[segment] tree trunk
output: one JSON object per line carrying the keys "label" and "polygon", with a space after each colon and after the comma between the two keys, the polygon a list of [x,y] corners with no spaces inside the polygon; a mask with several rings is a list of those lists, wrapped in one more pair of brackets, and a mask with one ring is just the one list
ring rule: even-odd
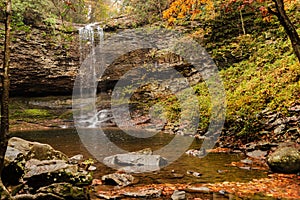
{"label": "tree trunk", "polygon": [[[1,123],[0,144],[0,174],[1,176],[4,165],[4,159],[7,148],[8,141],[9,125],[8,107],[9,95],[9,73],[10,51],[10,35],[11,7],[11,0],[7,0],[6,3],[6,12],[5,31],[4,52],[3,68],[1,72],[2,89],[1,106]],[[7,191],[3,185],[1,180],[0,182],[0,192],[1,199],[9,199],[9,196]]]}
{"label": "tree trunk", "polygon": [[290,20],[287,15],[284,8],[284,4],[283,0],[273,0],[273,1],[275,4],[276,8],[276,12],[272,11],[270,12],[273,14],[275,14],[278,18],[281,24],[284,28],[292,44],[293,49],[295,54],[300,62],[300,39],[295,27]]}

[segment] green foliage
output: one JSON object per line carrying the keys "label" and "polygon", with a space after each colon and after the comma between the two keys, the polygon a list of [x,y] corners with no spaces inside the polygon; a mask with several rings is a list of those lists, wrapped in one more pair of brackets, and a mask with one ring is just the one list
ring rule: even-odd
{"label": "green foliage", "polygon": [[49,15],[49,17],[43,20],[44,24],[51,27],[55,27],[53,26],[55,25],[57,20],[57,16],[53,15],[55,14],[50,14],[52,15]]}
{"label": "green foliage", "polygon": [[[12,24],[13,28],[19,30],[23,30],[27,25],[28,27],[43,24],[50,26],[55,25],[59,21],[63,23],[66,22],[84,23],[98,21],[102,20],[108,17],[109,7],[109,0],[98,0],[94,1],[88,0],[72,0],[68,1],[54,0],[41,0],[37,1],[33,0],[12,0],[12,11],[13,9]],[[4,19],[5,15],[5,0],[0,0],[0,17]],[[89,14],[89,10],[91,11]]]}
{"label": "green foliage", "polygon": [[47,0],[48,2],[47,12],[48,12],[55,16],[64,24],[65,21],[73,22],[78,23],[84,23],[86,22],[87,8],[85,8],[85,1],[83,0],[72,0],[68,1],[54,0]]}
{"label": "green foliage", "polygon": [[[191,119],[190,116],[199,117],[199,123],[198,127],[201,129],[205,129],[208,128],[211,111],[211,102],[208,90],[206,84],[202,82],[195,85],[192,90],[184,90],[179,93],[181,94],[172,95],[161,99],[163,107],[164,107],[165,115],[169,122],[177,124],[180,118],[184,120],[185,119]],[[195,105],[199,105],[198,109],[199,113],[195,109]],[[176,96],[176,95],[181,98],[181,102]],[[190,98],[195,95],[198,98]]]}
{"label": "green foliage", "polygon": [[[237,24],[241,22],[236,20],[239,13],[231,12],[213,19],[203,20],[199,26],[188,31],[188,34],[204,45],[215,60],[220,72],[222,78],[226,93],[227,106],[226,111],[226,121],[231,131],[242,137],[259,137],[258,133],[261,129],[261,123],[257,117],[259,113],[267,108],[275,112],[279,112],[283,115],[288,115],[287,109],[294,103],[299,101],[300,93],[300,71],[299,64],[291,46],[290,42],[287,38],[284,28],[280,26],[276,18],[271,19],[267,22],[253,12],[245,13],[245,25],[247,35],[243,33]],[[210,96],[204,82],[193,86],[195,92],[198,96],[200,115],[200,119],[199,128],[203,130],[207,129],[211,110]],[[173,97],[164,100],[168,114],[169,121],[178,119],[181,109],[180,105],[177,99]],[[295,21],[300,18],[299,7],[298,10],[288,11],[288,15],[293,16],[290,20]],[[300,33],[300,27],[297,23],[298,29]],[[189,24],[184,27],[189,29]]]}
{"label": "green foliage", "polygon": [[21,118],[46,118],[51,116],[51,115],[47,110],[39,109],[34,108],[36,109],[31,109],[15,110],[12,114],[11,112],[11,117],[14,118],[16,117]]}
{"label": "green foliage", "polygon": [[47,5],[45,0],[38,1],[32,0],[22,1],[24,0],[12,0],[12,5],[13,15],[12,19],[13,25],[18,27],[27,24],[34,24],[41,20],[45,17],[45,13],[42,12]]}
{"label": "green foliage", "polygon": [[139,22],[144,23],[149,23],[154,22],[162,18],[162,12],[167,8],[168,4],[168,0],[124,0],[123,5],[123,9],[125,13],[127,13],[135,15],[135,16]]}
{"label": "green foliage", "polygon": [[108,0],[86,0],[85,3],[85,4],[89,6],[90,11],[86,13],[88,16],[88,21],[91,22],[99,21],[107,19],[109,16],[110,18],[110,11],[113,9],[109,7],[111,2]]}
{"label": "green foliage", "polygon": [[[296,100],[300,93],[299,84],[299,78],[300,70],[297,62],[289,47],[288,42],[280,40],[272,44],[266,45],[264,43],[258,42],[259,38],[253,39],[256,43],[258,48],[257,53],[252,56],[249,61],[243,61],[226,70],[220,71],[224,79],[225,88],[227,92],[228,106],[228,117],[239,116],[242,118],[248,119],[252,117],[260,111],[267,107],[271,108],[271,109],[283,112]],[[285,53],[281,50],[288,49]]]}

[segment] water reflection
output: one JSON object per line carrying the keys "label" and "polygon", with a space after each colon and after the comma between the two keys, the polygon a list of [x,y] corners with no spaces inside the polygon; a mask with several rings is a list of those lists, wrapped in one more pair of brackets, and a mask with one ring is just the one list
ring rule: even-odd
{"label": "water reflection", "polygon": [[[229,167],[225,165],[243,159],[243,156],[239,154],[219,154],[211,153],[201,159],[190,156],[184,154],[177,160],[168,166],[163,168],[158,171],[145,173],[133,174],[140,179],[139,184],[164,183],[207,183],[227,181],[239,181],[244,182],[252,180],[254,178],[259,178],[266,177],[266,175],[263,171],[251,170],[245,170],[234,167]],[[58,130],[35,131],[25,132],[17,132],[12,134],[12,136],[20,137],[25,139],[49,144],[56,149],[61,151],[70,156],[78,154],[83,154],[85,158],[92,157],[81,142],[76,130],[70,129],[60,129]],[[146,148],[150,148],[153,150],[157,150],[172,140],[174,136],[166,134],[159,133],[152,137],[148,138],[136,138],[126,134],[118,129],[113,128],[103,129],[110,141],[127,151],[137,151]],[[96,163],[97,169],[94,175],[96,179],[103,175],[116,171],[99,162]],[[190,148],[201,148],[201,142],[195,139]],[[186,173],[189,171],[201,172],[202,176],[198,177]],[[225,171],[225,173],[220,173],[220,171]]]}

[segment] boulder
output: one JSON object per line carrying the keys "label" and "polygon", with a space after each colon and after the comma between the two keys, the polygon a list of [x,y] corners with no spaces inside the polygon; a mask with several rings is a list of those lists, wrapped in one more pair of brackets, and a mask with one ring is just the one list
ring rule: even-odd
{"label": "boulder", "polygon": [[22,194],[14,196],[13,200],[67,200],[65,199],[74,200],[82,200],[89,199],[89,196],[86,190],[82,188],[71,185],[73,184],[67,183],[55,183],[48,186],[43,187],[39,188],[35,194]]}
{"label": "boulder", "polygon": [[298,148],[290,146],[284,146],[286,147],[281,147],[276,150],[271,154],[269,155],[267,159],[267,163],[272,171],[274,172],[285,173],[295,173],[300,172],[300,152]]}
{"label": "boulder", "polygon": [[67,199],[82,200],[89,199],[88,195],[87,190],[84,189],[79,187],[73,186],[72,184],[68,183],[55,183],[41,188],[36,192],[41,193],[48,193],[53,194],[62,198],[63,199]]}
{"label": "boulder", "polygon": [[171,198],[173,200],[182,200],[186,199],[186,192],[184,191],[175,190],[172,195]]}
{"label": "boulder", "polygon": [[104,161],[106,163],[123,166],[139,166],[143,165],[148,166],[162,166],[166,164],[167,163],[166,159],[165,159],[159,155],[143,155],[125,154],[118,154],[113,156],[105,158]]}
{"label": "boulder", "polygon": [[65,162],[66,161],[60,160],[44,160],[42,161],[34,159],[30,159],[32,160],[27,161],[25,165],[25,170],[26,172],[23,178],[26,179],[46,173],[49,174],[57,171],[64,170],[68,172],[66,173],[75,173],[79,170],[78,169],[77,165],[70,165]]}
{"label": "boulder", "polygon": [[248,156],[255,159],[260,159],[264,158],[267,154],[267,151],[257,150],[253,150],[255,151],[247,152],[246,155]]}
{"label": "boulder", "polygon": [[112,173],[114,174],[110,174],[102,176],[102,181],[106,184],[111,185],[126,186],[134,183],[135,182],[135,178],[132,175],[123,173]]}
{"label": "boulder", "polygon": [[5,159],[3,173],[3,181],[6,183],[14,184],[18,183],[19,179],[24,175],[25,171],[25,165],[27,161],[31,159],[44,160],[51,160],[49,159],[58,160],[68,160],[67,156],[61,152],[54,149],[49,145],[36,142],[32,142],[16,137],[14,137],[10,139],[9,138],[7,150],[5,155]]}
{"label": "boulder", "polygon": [[78,165],[67,164],[67,162],[63,160],[44,160],[42,161],[34,159],[30,159],[32,160],[27,161],[25,165],[25,174],[23,178],[29,186],[36,188],[54,183],[61,182],[69,182],[75,185],[86,185],[90,184],[92,180],[92,176],[87,172],[81,169],[79,170]]}
{"label": "boulder", "polygon": [[168,161],[164,158],[159,155],[152,155],[152,153],[151,149],[147,148],[137,152],[128,153],[124,154],[118,154],[104,158],[103,162],[107,165],[110,166],[114,167],[119,166],[123,168],[121,169],[128,172],[135,171],[151,171],[159,169],[159,167],[167,165]]}
{"label": "boulder", "polygon": [[[84,156],[80,155],[75,156],[70,159],[63,153],[54,149],[49,145],[36,142],[31,142],[18,138],[11,138],[9,141],[7,151],[5,157],[5,164],[2,175],[3,182],[8,185],[19,185],[22,187],[17,187],[14,193],[22,192],[13,198],[17,200],[42,199],[46,200],[51,199],[55,200],[72,199],[89,199],[87,192],[83,187],[92,183],[92,174],[81,167],[81,162]],[[93,171],[94,167],[90,166]]]}
{"label": "boulder", "polygon": [[44,144],[37,142],[31,142],[20,138],[14,137],[12,137],[8,142],[8,148],[5,157],[5,164],[7,165],[11,162],[15,160],[20,154],[27,160],[33,159],[42,160],[48,160],[52,159],[61,160],[68,160],[67,156],[61,152],[54,149],[49,145],[48,144]]}
{"label": "boulder", "polygon": [[83,155],[81,154],[79,154],[74,156],[70,158],[69,159],[69,163],[72,164],[77,164],[81,162],[82,160],[83,162]]}

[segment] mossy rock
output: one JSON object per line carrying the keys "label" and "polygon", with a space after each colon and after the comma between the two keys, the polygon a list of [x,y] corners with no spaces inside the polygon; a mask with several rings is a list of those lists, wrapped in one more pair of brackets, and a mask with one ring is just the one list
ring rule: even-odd
{"label": "mossy rock", "polygon": [[72,184],[68,183],[55,183],[41,188],[36,192],[41,193],[49,193],[54,194],[64,199],[75,200],[81,200],[89,199],[87,190],[83,188],[74,186]]}
{"label": "mossy rock", "polygon": [[300,150],[294,147],[280,147],[267,158],[267,162],[270,168],[273,172],[284,173],[295,173],[300,172]]}

